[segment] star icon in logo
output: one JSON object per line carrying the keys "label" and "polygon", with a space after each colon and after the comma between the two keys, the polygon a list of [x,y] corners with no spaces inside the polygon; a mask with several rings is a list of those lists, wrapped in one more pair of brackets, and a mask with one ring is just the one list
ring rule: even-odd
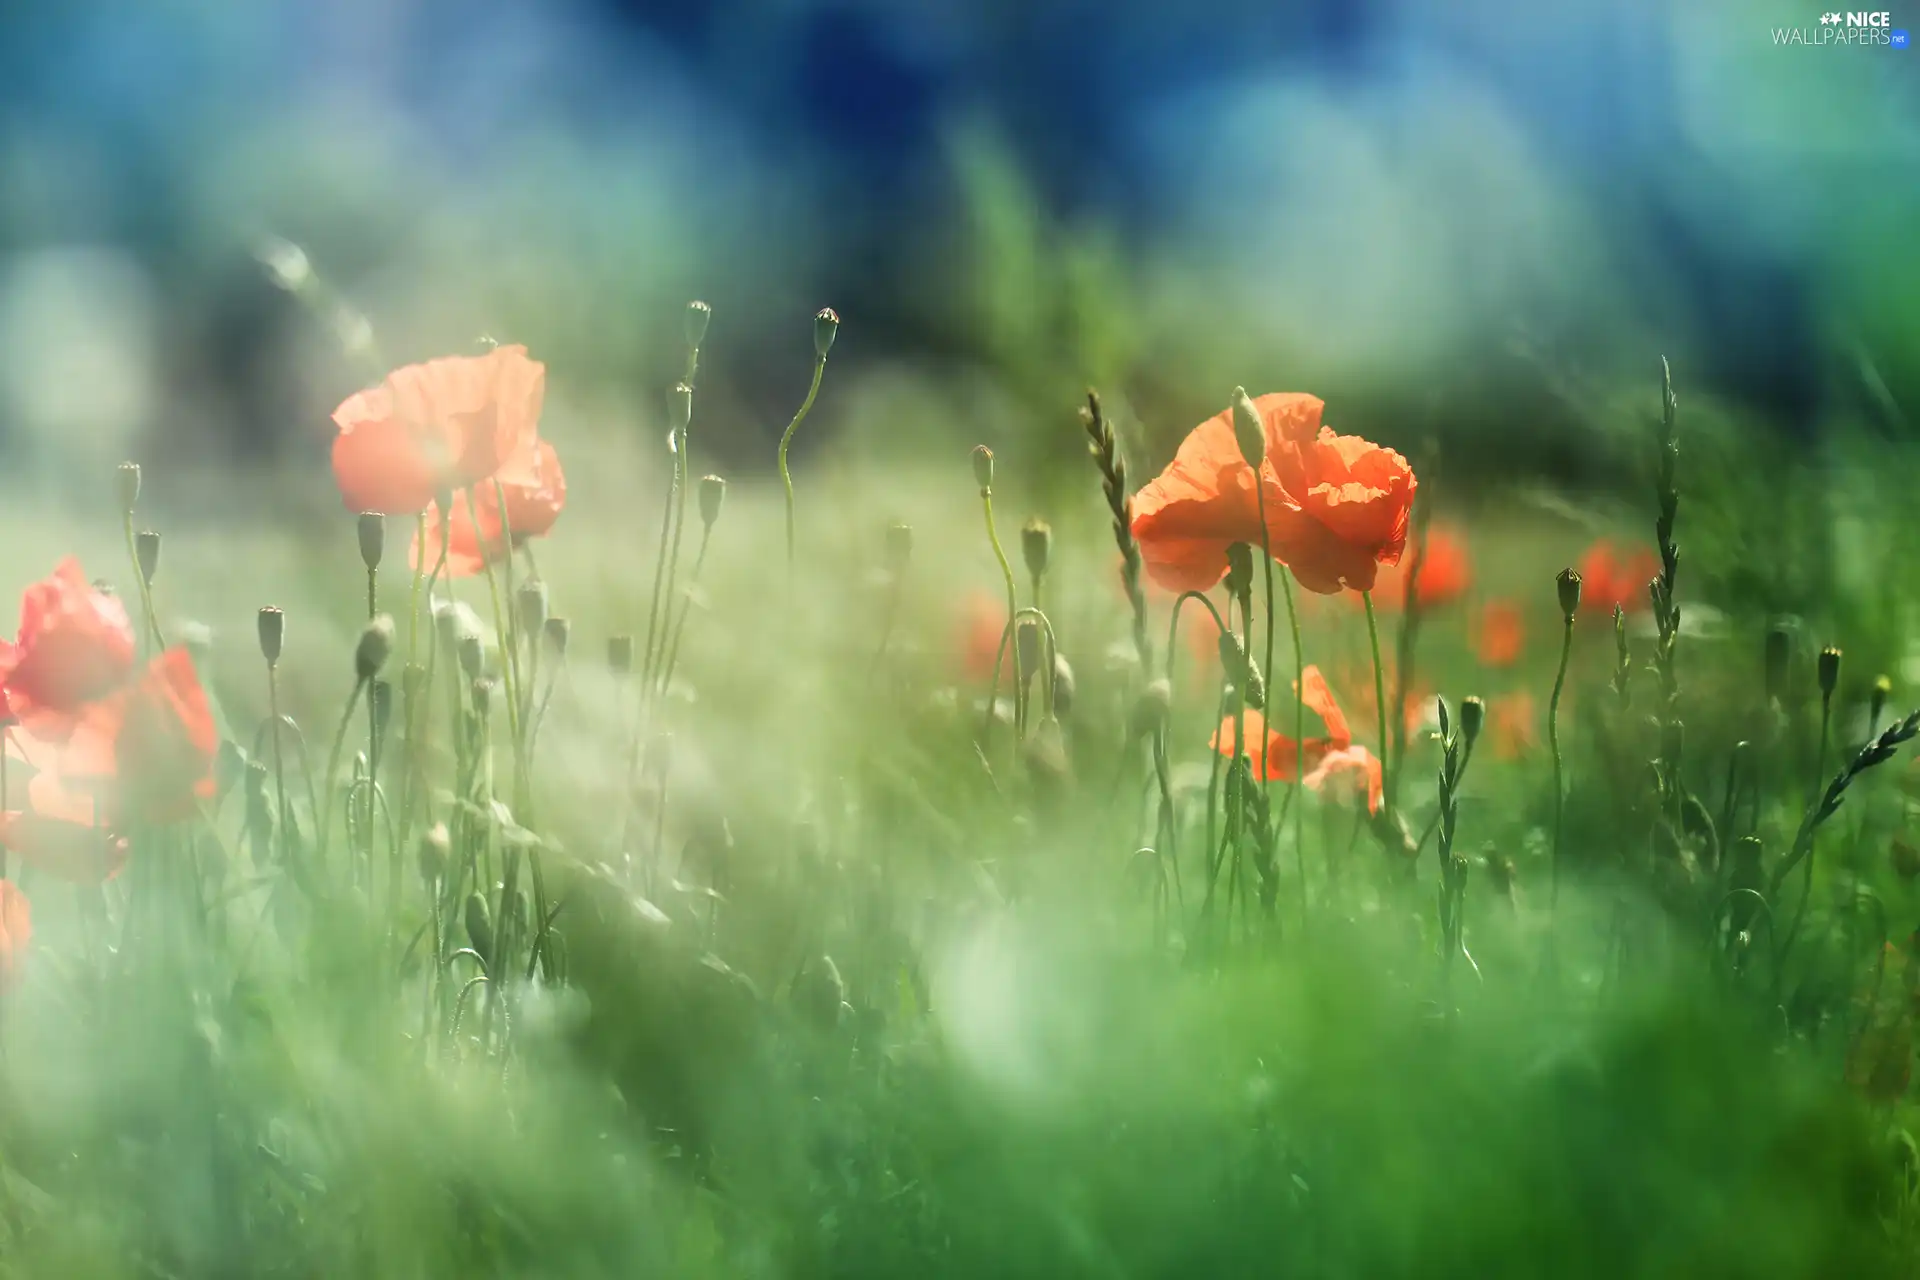
{"label": "star icon in logo", "polygon": [[1841,15],[1837,13],[1830,12],[1821,14],[1820,21],[1822,25],[1836,25],[1840,23],[1841,19]]}

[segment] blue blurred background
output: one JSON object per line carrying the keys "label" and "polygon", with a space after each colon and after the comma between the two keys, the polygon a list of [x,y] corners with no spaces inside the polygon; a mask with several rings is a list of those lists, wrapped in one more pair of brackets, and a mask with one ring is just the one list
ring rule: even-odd
{"label": "blue blurred background", "polygon": [[269,283],[254,257],[265,236],[285,237],[368,319],[386,363],[466,348],[480,333],[527,342],[562,374],[588,417],[602,398],[652,404],[675,375],[679,303],[701,295],[716,308],[702,401],[731,427],[705,439],[724,465],[760,467],[805,378],[810,312],[831,303],[845,318],[834,387],[873,424],[846,439],[992,438],[1042,459],[1074,457],[1072,405],[1090,381],[1125,403],[1158,443],[1215,409],[1233,384],[1320,392],[1345,424],[1402,444],[1433,433],[1487,474],[1609,484],[1605,426],[1624,399],[1648,408],[1657,355],[1671,355],[1683,386],[1772,433],[1804,441],[1834,422],[1901,436],[1920,396],[1920,65],[1907,50],[1780,46],[1778,29],[1816,26],[1819,11],[1790,2],[1202,0],[1182,5],[855,0],[327,0],[69,1],[7,10],[0,26],[0,334],[12,356],[0,385],[0,417],[15,461],[61,472],[140,448],[258,464],[325,453],[327,410],[366,376],[311,314]]}

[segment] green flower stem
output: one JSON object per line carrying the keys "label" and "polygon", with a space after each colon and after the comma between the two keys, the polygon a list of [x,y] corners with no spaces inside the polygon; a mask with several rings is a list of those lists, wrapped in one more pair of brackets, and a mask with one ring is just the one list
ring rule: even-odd
{"label": "green flower stem", "polygon": [[1549,907],[1551,912],[1557,909],[1563,859],[1562,842],[1565,796],[1563,760],[1559,736],[1559,709],[1569,666],[1575,619],[1570,613],[1564,620],[1563,640],[1557,671],[1550,698],[1548,718],[1548,735],[1552,760],[1554,792],[1552,865]]}
{"label": "green flower stem", "polygon": [[[787,459],[791,440],[813,405],[821,383],[827,356],[821,354],[816,357],[809,389],[803,402],[783,434],[778,449],[778,465],[785,494],[785,523],[790,581],[795,568],[797,557],[794,492]],[[1003,554],[1001,558],[1004,566],[1005,559]]]}
{"label": "green flower stem", "polygon": [[[987,534],[1004,579],[1009,615],[996,656],[988,695],[982,734],[983,750],[990,733],[999,679],[1006,653],[1013,642],[1016,615],[1018,611],[1016,581],[1010,564],[998,535],[993,512],[991,488],[982,487],[980,495]],[[1016,735],[1023,720],[1023,696],[1016,670],[1014,685]],[[789,544],[791,549],[792,525],[791,483],[788,483]],[[785,477],[784,442],[782,448],[782,472]],[[819,384],[817,366],[815,384]]]}
{"label": "green flower stem", "polygon": [[[1382,751],[1387,751],[1387,706],[1385,698],[1384,677],[1376,614],[1371,591],[1361,592],[1363,598],[1371,651],[1376,699],[1378,733]],[[1383,811],[1390,821],[1394,810],[1394,794],[1391,779],[1383,778]]]}

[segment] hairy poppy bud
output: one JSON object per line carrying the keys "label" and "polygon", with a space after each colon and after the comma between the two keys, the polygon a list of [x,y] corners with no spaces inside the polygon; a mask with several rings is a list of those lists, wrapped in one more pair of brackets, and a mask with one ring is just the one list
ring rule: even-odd
{"label": "hairy poppy bud", "polygon": [[1023,555],[1030,575],[1038,579],[1046,573],[1049,563],[1053,536],[1050,525],[1042,519],[1036,517],[1031,519],[1023,526],[1021,536]]}
{"label": "hairy poppy bud", "polygon": [[885,545],[888,568],[895,573],[904,570],[910,560],[913,543],[913,530],[911,525],[903,522],[896,522],[888,526],[885,536]]}
{"label": "hairy poppy bud", "polygon": [[1075,697],[1075,680],[1072,668],[1064,654],[1056,653],[1054,666],[1053,705],[1054,714],[1059,717],[1065,717],[1070,713]]}
{"label": "hairy poppy bud", "polygon": [[486,899],[477,891],[469,894],[465,904],[464,916],[467,933],[473,949],[491,967],[494,936],[490,910]]}
{"label": "hairy poppy bud", "polygon": [[1870,724],[1876,728],[1892,692],[1892,683],[1889,677],[1885,674],[1878,676],[1873,686],[1870,698]]}
{"label": "hairy poppy bud", "polygon": [[976,481],[983,495],[989,493],[992,488],[994,456],[990,448],[982,444],[975,446],[972,452],[972,464]]}
{"label": "hairy poppy bud", "polygon": [[1246,705],[1257,710],[1264,710],[1266,689],[1263,675],[1256,661],[1249,653],[1246,659],[1246,665],[1243,697]]}
{"label": "hairy poppy bud", "polygon": [[1576,614],[1579,607],[1583,579],[1580,573],[1572,568],[1565,568],[1557,575],[1556,582],[1559,603],[1564,617],[1571,620]]}
{"label": "hairy poppy bud", "polygon": [[724,478],[716,475],[706,475],[700,479],[698,491],[698,506],[704,529],[711,529],[719,517],[726,494],[727,483]]}
{"label": "hairy poppy bud", "polygon": [[711,308],[705,301],[695,300],[687,304],[683,317],[683,331],[688,346],[697,349],[702,345],[711,319]]}
{"label": "hairy poppy bud", "polygon": [[616,635],[609,638],[607,650],[609,668],[617,676],[623,676],[631,673],[633,668],[634,644],[632,635]]}
{"label": "hairy poppy bud", "polygon": [[1040,671],[1042,666],[1043,641],[1040,626],[1036,619],[1030,616],[1020,618],[1015,628],[1015,649],[1018,675],[1020,680],[1025,681]]}
{"label": "hairy poppy bud", "polygon": [[136,558],[143,582],[150,587],[156,574],[161,550],[161,536],[157,531],[146,530],[138,533],[136,539]]}
{"label": "hairy poppy bud", "polygon": [[1170,711],[1171,689],[1169,682],[1163,677],[1149,683],[1136,700],[1129,717],[1129,738],[1133,739],[1157,732],[1166,722]]}
{"label": "hairy poppy bud", "polygon": [[490,718],[493,708],[496,683],[493,679],[484,676],[473,679],[470,686],[470,703],[474,716],[483,722]]}
{"label": "hairy poppy bud", "polygon": [[676,433],[684,431],[690,422],[692,407],[692,388],[684,383],[678,383],[673,387],[669,397],[669,420],[671,430]]}
{"label": "hairy poppy bud", "polygon": [[1217,647],[1219,659],[1229,682],[1239,685],[1243,683],[1247,665],[1247,656],[1243,643],[1237,635],[1230,631],[1223,631],[1218,634]]}
{"label": "hairy poppy bud", "polygon": [[391,616],[383,613],[372,619],[362,631],[355,653],[356,678],[362,682],[370,681],[383,667],[391,653],[395,634],[395,625]]}
{"label": "hairy poppy bud", "polygon": [[1824,699],[1832,697],[1838,682],[1842,656],[1840,648],[1829,646],[1822,649],[1818,655],[1817,670],[1818,684]]}
{"label": "hairy poppy bud", "polygon": [[548,617],[544,629],[544,638],[547,646],[557,660],[564,660],[569,646],[571,626],[569,618],[563,617]]}
{"label": "hairy poppy bud", "polygon": [[1243,458],[1257,473],[1264,459],[1265,449],[1265,430],[1258,411],[1244,387],[1235,387],[1231,395],[1232,415],[1235,437]]}
{"label": "hairy poppy bud", "polygon": [[267,606],[258,611],[258,635],[261,651],[269,667],[277,665],[283,649],[284,631],[284,614],[278,607]]}
{"label": "hairy poppy bud", "polygon": [[1251,591],[1253,579],[1252,549],[1245,542],[1235,542],[1228,546],[1226,555],[1228,567],[1224,582],[1229,595],[1237,599],[1247,599]]}
{"label": "hairy poppy bud", "polygon": [[1789,637],[1785,629],[1773,628],[1766,635],[1764,669],[1764,691],[1770,701],[1785,701],[1789,658]]}
{"label": "hairy poppy bud", "polygon": [[382,560],[384,552],[386,523],[384,515],[376,512],[363,512],[358,516],[357,533],[360,552],[365,566],[370,572],[377,570]]}
{"label": "hairy poppy bud", "polygon": [[456,656],[462,671],[470,680],[480,679],[484,671],[484,648],[480,638],[476,633],[460,636],[456,648]]}
{"label": "hairy poppy bud", "polygon": [[537,578],[520,585],[516,594],[516,606],[518,627],[522,635],[529,638],[529,643],[543,631],[547,621],[549,598],[547,586]]}
{"label": "hairy poppy bud", "polygon": [[118,480],[119,496],[123,515],[131,516],[136,508],[141,489],[142,472],[139,464],[132,462],[125,462],[118,466]]}
{"label": "hairy poppy bud", "polygon": [[1485,721],[1485,705],[1482,699],[1477,696],[1469,696],[1463,700],[1460,710],[1461,732],[1466,742],[1470,745],[1477,739]]}
{"label": "hairy poppy bud", "polygon": [[835,340],[840,323],[839,315],[830,307],[819,310],[814,319],[814,342],[817,358],[825,360]]}
{"label": "hairy poppy bud", "polygon": [[447,825],[443,822],[433,824],[421,837],[417,850],[418,868],[423,881],[430,889],[437,884],[443,874],[450,859],[451,843]]}

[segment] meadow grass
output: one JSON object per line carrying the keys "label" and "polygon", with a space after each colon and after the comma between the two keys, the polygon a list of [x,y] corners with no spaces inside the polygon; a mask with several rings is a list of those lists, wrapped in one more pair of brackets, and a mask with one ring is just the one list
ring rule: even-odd
{"label": "meadow grass", "polygon": [[[1671,394],[1654,383],[1644,436],[1659,482],[1617,540],[1657,548],[1660,582],[1612,616],[1555,584],[1588,535],[1497,502],[1468,522],[1477,583],[1462,599],[1384,606],[1304,593],[1276,609],[1264,571],[1207,593],[1236,640],[1169,632],[1172,595],[1144,584],[1127,528],[1130,481],[1165,459],[1127,459],[1097,399],[1059,426],[1091,443],[1082,504],[1031,513],[1018,474],[961,455],[903,468],[831,452],[779,485],[735,483],[684,538],[703,424],[698,402],[669,410],[675,450],[566,435],[570,506],[554,534],[483,576],[427,585],[405,567],[406,521],[388,521],[377,574],[362,566],[350,513],[329,546],[250,529],[166,538],[148,591],[108,499],[99,524],[20,521],[22,575],[70,549],[118,584],[139,626],[177,640],[192,617],[215,629],[192,643],[224,726],[218,798],[193,822],[132,830],[127,869],[103,884],[69,885],[19,866],[36,930],[0,1009],[0,1274],[26,1276],[497,1276],[1910,1275],[1920,1166],[1904,1126],[1918,960],[1907,937],[1905,710],[1802,642],[1766,682],[1764,623],[1724,610],[1708,625],[1678,571],[1692,495],[1719,482],[1680,463]],[[1321,667],[1387,773],[1383,805],[1335,781],[1316,791],[1208,748],[1253,708],[1316,733],[1275,665]],[[1514,666],[1476,659],[1477,604],[1515,599],[1532,637]],[[988,672],[968,665],[963,600],[982,589],[996,605]],[[1048,520],[1046,548],[1023,536],[1024,590],[1002,545],[1032,515]],[[833,410],[818,336],[810,431]],[[252,621],[261,605],[285,611],[266,663]],[[390,653],[366,651],[372,611],[395,616]],[[270,691],[300,732],[267,733]]]}

